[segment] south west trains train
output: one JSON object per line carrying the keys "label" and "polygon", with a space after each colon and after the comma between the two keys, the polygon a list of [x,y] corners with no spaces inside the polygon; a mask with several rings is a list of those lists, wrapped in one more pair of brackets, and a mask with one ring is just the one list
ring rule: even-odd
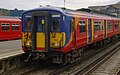
{"label": "south west trains train", "polygon": [[27,59],[27,60],[34,59],[51,59],[53,63],[68,63],[77,59],[81,56],[81,53],[84,49],[86,47],[89,45],[96,44],[106,44],[106,42],[109,42],[119,38],[120,30],[120,19],[113,17],[105,15],[90,13],[79,11],[70,10],[54,7],[42,7],[34,9],[33,9],[26,11],[22,14],[22,48],[25,53],[29,55]]}
{"label": "south west trains train", "polygon": [[7,40],[18,39],[22,37],[21,30],[22,32],[21,20],[17,17],[4,16],[0,16],[0,41]]}

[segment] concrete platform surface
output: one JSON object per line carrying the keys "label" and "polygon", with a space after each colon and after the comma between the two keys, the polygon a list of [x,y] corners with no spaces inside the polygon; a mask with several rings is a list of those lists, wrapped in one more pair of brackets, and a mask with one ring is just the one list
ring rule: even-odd
{"label": "concrete platform surface", "polygon": [[11,56],[19,54],[24,53],[22,50],[21,43],[21,39],[17,40],[4,41],[0,42],[0,60],[2,58]]}

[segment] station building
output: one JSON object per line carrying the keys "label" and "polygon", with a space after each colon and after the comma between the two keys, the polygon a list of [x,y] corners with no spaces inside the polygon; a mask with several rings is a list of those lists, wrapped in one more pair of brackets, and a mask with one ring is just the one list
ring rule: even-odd
{"label": "station building", "polygon": [[110,14],[115,15],[115,16],[120,18],[120,2],[117,2],[119,3],[109,5],[101,6],[89,6],[88,9],[98,11],[105,13],[109,13]]}

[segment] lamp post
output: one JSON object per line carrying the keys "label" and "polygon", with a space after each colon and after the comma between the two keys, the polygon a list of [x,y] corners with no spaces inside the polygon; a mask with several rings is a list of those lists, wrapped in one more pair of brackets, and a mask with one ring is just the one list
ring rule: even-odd
{"label": "lamp post", "polygon": [[65,7],[65,0],[64,1],[64,9]]}

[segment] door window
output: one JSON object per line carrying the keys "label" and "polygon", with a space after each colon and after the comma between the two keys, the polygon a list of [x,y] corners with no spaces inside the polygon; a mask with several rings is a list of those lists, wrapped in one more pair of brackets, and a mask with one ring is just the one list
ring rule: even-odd
{"label": "door window", "polygon": [[71,34],[72,30],[72,20],[68,20],[68,30]]}
{"label": "door window", "polygon": [[99,22],[98,21],[94,21],[94,31],[98,31],[99,29]]}
{"label": "door window", "polygon": [[39,17],[38,18],[38,22],[37,20],[38,24],[38,31],[43,32],[44,31],[45,21],[45,17],[43,16]]}
{"label": "door window", "polygon": [[119,22],[117,21],[115,21],[115,28],[119,28]]}
{"label": "door window", "polygon": [[108,30],[112,30],[113,26],[112,28],[112,21],[108,21]]}
{"label": "door window", "polygon": [[79,23],[79,33],[87,32],[86,31],[86,25],[85,20],[80,20]]}

